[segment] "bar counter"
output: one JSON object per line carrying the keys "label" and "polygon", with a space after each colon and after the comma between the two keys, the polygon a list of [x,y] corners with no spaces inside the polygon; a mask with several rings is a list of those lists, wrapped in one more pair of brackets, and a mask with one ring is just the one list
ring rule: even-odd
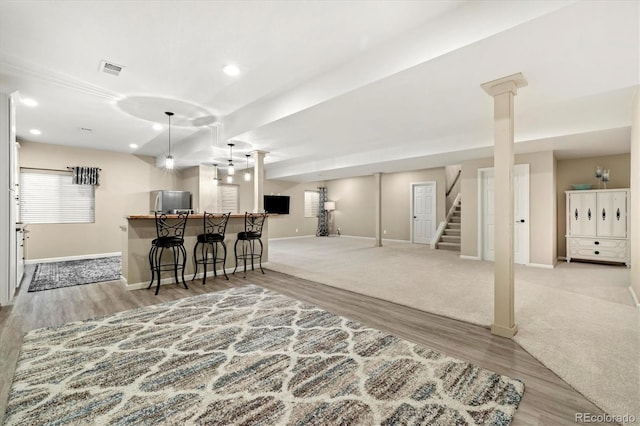
{"label": "bar counter", "polygon": [[[145,288],[149,285],[151,278],[148,256],[152,240],[157,238],[155,223],[155,216],[151,214],[139,214],[127,216],[128,223],[125,242],[123,240],[122,261],[122,273],[127,289],[131,290]],[[203,234],[203,214],[190,214],[187,221],[184,238],[184,244],[187,254],[187,259],[185,271],[185,279],[188,285],[202,285],[201,281],[190,282],[194,272],[193,251],[199,234]],[[232,214],[229,219],[225,234],[225,242],[227,250],[226,270],[230,273],[235,266],[234,246],[238,232],[244,232],[244,214]],[[262,240],[264,247],[262,260],[263,266],[268,260],[268,217],[265,221],[262,233]],[[175,284],[173,273],[165,272],[162,276],[162,284]],[[210,264],[207,270],[207,282],[214,279]],[[225,280],[222,270],[218,269],[218,280]],[[176,219],[179,215],[167,214],[167,219]],[[243,266],[241,262],[237,269],[242,273]],[[165,255],[171,256],[171,250],[165,250]],[[256,270],[251,273],[261,273],[256,263]],[[203,270],[200,264],[198,272],[200,277]]]}

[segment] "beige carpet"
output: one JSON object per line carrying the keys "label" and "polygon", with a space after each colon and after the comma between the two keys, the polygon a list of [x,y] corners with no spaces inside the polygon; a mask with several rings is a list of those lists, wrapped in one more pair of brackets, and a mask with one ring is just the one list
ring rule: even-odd
{"label": "beige carpet", "polygon": [[[640,310],[636,308],[628,290],[630,275],[625,267],[575,263],[561,263],[551,270],[516,265],[516,319],[520,330],[514,339],[525,349],[606,412],[617,415],[633,414],[640,420]],[[459,253],[430,249],[426,246],[399,242],[386,242],[383,248],[374,248],[372,239],[341,237],[270,240],[269,268],[285,273],[430,312],[489,327],[492,322],[493,308],[493,263],[459,259]]]}

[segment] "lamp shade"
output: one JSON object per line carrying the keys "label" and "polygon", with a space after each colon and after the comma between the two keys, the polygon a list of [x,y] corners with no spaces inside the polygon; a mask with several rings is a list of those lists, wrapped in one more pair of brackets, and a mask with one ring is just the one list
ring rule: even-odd
{"label": "lamp shade", "polygon": [[328,201],[324,203],[324,210],[330,211],[334,211],[336,207],[335,204],[336,203],[332,201]]}

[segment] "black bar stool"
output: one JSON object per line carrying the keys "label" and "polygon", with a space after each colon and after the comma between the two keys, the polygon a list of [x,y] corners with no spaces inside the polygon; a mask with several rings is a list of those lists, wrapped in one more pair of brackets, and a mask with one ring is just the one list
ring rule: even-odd
{"label": "black bar stool", "polygon": [[[149,289],[157,278],[157,283],[155,295],[158,294],[161,283],[161,272],[174,270],[176,284],[179,284],[178,271],[180,268],[182,281],[185,289],[189,289],[184,278],[184,272],[187,254],[184,245],[184,233],[189,213],[183,213],[177,214],[177,219],[169,219],[166,214],[158,214],[156,211],[155,216],[157,238],[152,241],[152,245],[149,255],[150,268],[152,274]],[[171,249],[172,253],[172,263],[162,263],[162,256],[165,249]]]}
{"label": "black bar stool", "polygon": [[[225,265],[227,254],[227,249],[224,241],[226,228],[230,213],[222,214],[217,214],[204,212],[203,217],[203,227],[204,233],[197,236],[197,241],[195,245],[193,254],[195,267],[194,280],[198,272],[198,265],[202,264],[204,268],[203,284],[206,284],[207,268],[208,264],[213,266],[214,277],[217,277],[216,264],[221,263],[223,272],[226,279],[229,279],[226,273]],[[223,249],[223,256],[219,257],[218,244],[221,244]],[[197,257],[198,248],[200,245],[201,257]],[[209,257],[209,250],[210,248],[212,257]]]}
{"label": "black bar stool", "polygon": [[[251,213],[245,212],[245,231],[237,234],[237,239],[234,246],[234,252],[236,260],[236,264],[233,273],[235,274],[240,259],[242,259],[244,266],[244,273],[246,278],[247,260],[251,260],[251,269],[254,270],[254,259],[259,259],[259,266],[263,274],[265,273],[261,264],[263,249],[263,244],[261,240],[263,224],[267,216],[267,212],[261,213]],[[256,254],[255,247],[255,241],[258,241],[260,248],[260,252]],[[238,255],[238,243],[242,242],[242,252]]]}

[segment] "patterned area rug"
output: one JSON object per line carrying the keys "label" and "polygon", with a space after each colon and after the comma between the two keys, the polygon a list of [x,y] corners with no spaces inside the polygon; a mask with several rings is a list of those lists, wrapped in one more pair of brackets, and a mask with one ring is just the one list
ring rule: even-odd
{"label": "patterned area rug", "polygon": [[524,392],[523,383],[433,351],[260,287],[250,285],[124,312],[111,316],[31,331],[25,337],[10,394],[5,421],[7,425],[44,424],[98,424],[121,425],[137,424],[268,425],[328,425],[419,424],[456,425],[479,424],[506,425],[510,423]]}
{"label": "patterned area rug", "polygon": [[121,273],[121,260],[120,256],[99,258],[46,263],[41,263],[37,265],[33,278],[29,287],[28,291],[32,292],[93,283],[107,281],[111,281],[120,279]]}

